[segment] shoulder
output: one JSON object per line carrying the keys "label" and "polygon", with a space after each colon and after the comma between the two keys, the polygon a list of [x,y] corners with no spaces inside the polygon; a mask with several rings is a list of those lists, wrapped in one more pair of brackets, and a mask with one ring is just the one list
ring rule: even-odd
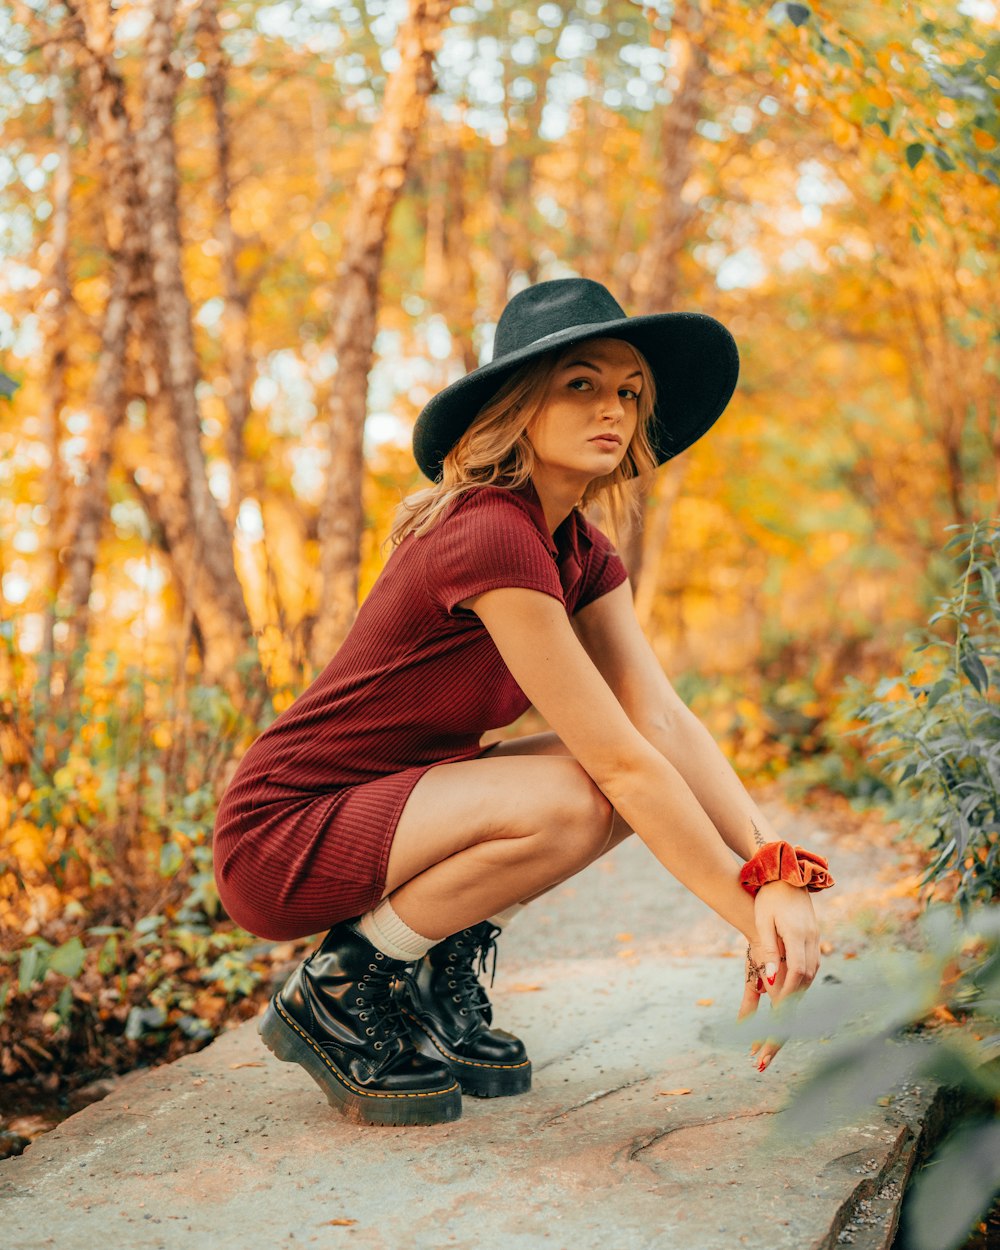
{"label": "shoulder", "polygon": [[534,524],[534,520],[529,503],[520,493],[511,488],[489,485],[482,485],[463,491],[446,511],[444,520],[460,517],[467,518],[480,515],[514,518],[522,517]]}
{"label": "shoulder", "polygon": [[448,506],[438,524],[425,537],[430,538],[437,532],[436,546],[479,541],[499,542],[502,547],[514,542],[549,548],[551,537],[528,500],[511,488],[483,485],[463,492]]}

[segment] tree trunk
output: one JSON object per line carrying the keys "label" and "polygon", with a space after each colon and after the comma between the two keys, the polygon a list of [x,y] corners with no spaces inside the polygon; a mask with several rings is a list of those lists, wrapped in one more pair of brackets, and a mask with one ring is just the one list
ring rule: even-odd
{"label": "tree trunk", "polygon": [[107,512],[107,487],[114,435],[124,415],[126,355],[130,314],[140,320],[149,318],[150,293],[147,281],[146,233],[136,173],[134,149],[126,115],[124,83],[113,67],[113,34],[109,14],[98,6],[85,10],[70,0],[67,32],[79,51],[79,78],[109,184],[109,194],[103,198],[106,244],[110,258],[110,290],[104,313],[99,354],[87,404],[90,422],[86,477],[73,491],[60,534],[60,556],[65,566],[64,600],[68,615],[67,678],[72,678],[76,661],[89,634],[89,602],[100,537]]}
{"label": "tree trunk", "polygon": [[[650,235],[632,277],[628,311],[635,316],[673,310],[678,301],[679,261],[698,210],[684,199],[684,189],[693,170],[697,122],[700,115],[703,88],[707,73],[704,23],[697,3],[677,4],[671,30],[675,75],[678,83],[672,103],[664,110],[660,138],[660,197],[652,219]],[[636,522],[630,526],[621,543],[621,554],[629,573],[634,593],[641,582],[643,569],[643,534],[646,505],[653,483],[651,479],[640,486],[642,510]],[[662,495],[668,512],[672,505],[672,490],[665,490]]]}
{"label": "tree trunk", "polygon": [[433,59],[445,20],[455,0],[411,0],[409,14],[401,27],[396,45],[400,61],[388,78],[382,110],[369,141],[370,159],[358,178],[352,208],[345,229],[343,251],[338,266],[332,307],[336,310],[328,344],[339,362],[329,399],[330,467],[320,518],[320,567],[322,581],[319,610],[310,648],[314,665],[324,666],[346,637],[356,613],[362,524],[363,444],[367,397],[367,377],[371,364],[376,324],[379,279],[391,214],[402,190],[429,95],[433,87]]}
{"label": "tree trunk", "polygon": [[[37,688],[45,699],[51,697],[55,646],[56,606],[60,588],[59,539],[64,507],[64,486],[60,471],[61,415],[67,399],[67,372],[69,356],[69,318],[73,301],[69,265],[72,172],[69,134],[71,114],[69,99],[74,88],[72,60],[61,46],[47,43],[42,46],[46,65],[58,85],[53,102],[53,140],[59,162],[53,179],[51,233],[52,264],[46,279],[39,330],[44,344],[43,386],[39,420],[49,458],[44,477],[44,504],[48,517],[46,536],[45,606]],[[46,718],[36,717],[36,742],[39,752],[44,748]]]}
{"label": "tree trunk", "polygon": [[203,450],[196,388],[201,374],[194,343],[191,309],[183,281],[179,204],[179,180],[173,122],[182,71],[173,60],[173,21],[177,0],[154,0],[143,75],[144,117],[138,137],[147,197],[152,281],[163,370],[163,396],[170,419],[154,430],[163,458],[164,477],[172,478],[169,491],[180,510],[165,512],[165,527],[174,556],[189,545],[193,562],[186,574],[194,593],[193,604],[204,640],[206,679],[231,683],[234,664],[252,645],[252,631],[234,561],[231,534],[210,489]]}
{"label": "tree trunk", "polygon": [[205,83],[213,113],[216,169],[216,237],[220,247],[223,306],[221,321],[222,374],[225,385],[223,400],[227,415],[225,443],[230,470],[231,489],[226,514],[230,530],[234,529],[241,499],[253,488],[246,472],[243,437],[249,413],[253,366],[250,348],[250,290],[239,282],[238,261],[241,241],[234,230],[232,215],[231,144],[226,101],[229,67],[222,45],[218,14],[218,0],[202,0],[200,24],[205,43],[200,55],[206,66]]}

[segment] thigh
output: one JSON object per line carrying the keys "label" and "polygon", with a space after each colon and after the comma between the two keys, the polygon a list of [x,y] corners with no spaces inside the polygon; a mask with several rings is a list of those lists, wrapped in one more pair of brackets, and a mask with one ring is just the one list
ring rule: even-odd
{"label": "thigh", "polygon": [[570,756],[569,750],[556,733],[551,730],[502,741],[493,745],[489,755],[494,758],[509,756],[538,755],[551,756]]}
{"label": "thigh", "polygon": [[[500,742],[491,749],[491,756],[502,757],[531,755],[542,756],[562,756],[571,757],[569,749],[554,731],[550,730]],[[611,835],[600,855],[613,849],[634,832],[619,814],[615,811]]]}
{"label": "thigh", "polygon": [[412,789],[399,816],[389,852],[384,893],[388,893],[421,872],[471,846],[495,839],[530,836],[552,828],[558,823],[610,828],[611,807],[583,768],[569,754],[531,755],[493,752],[479,759],[439,765],[426,772]]}

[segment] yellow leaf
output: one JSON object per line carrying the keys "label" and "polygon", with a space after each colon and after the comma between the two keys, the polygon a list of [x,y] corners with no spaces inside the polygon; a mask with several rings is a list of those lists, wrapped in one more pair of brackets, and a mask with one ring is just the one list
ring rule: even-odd
{"label": "yellow leaf", "polygon": [[689,1088],[677,1088],[675,1089],[658,1091],[659,1094],[669,1096],[678,1096],[691,1094],[692,1090]]}
{"label": "yellow leaf", "polygon": [[711,1006],[714,1002],[714,998],[704,998],[697,1000],[696,1005],[701,1006]]}
{"label": "yellow leaf", "polygon": [[997,138],[988,132],[978,128],[973,128],[973,135],[976,146],[983,150],[991,150],[997,146]]}

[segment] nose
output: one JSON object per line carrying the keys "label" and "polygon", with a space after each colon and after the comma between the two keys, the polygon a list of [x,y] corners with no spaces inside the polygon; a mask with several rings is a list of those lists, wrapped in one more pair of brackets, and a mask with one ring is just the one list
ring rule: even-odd
{"label": "nose", "polygon": [[602,405],[601,416],[602,420],[606,420],[615,422],[619,422],[624,419],[625,413],[624,404],[621,398],[616,391],[613,396],[605,400]]}

